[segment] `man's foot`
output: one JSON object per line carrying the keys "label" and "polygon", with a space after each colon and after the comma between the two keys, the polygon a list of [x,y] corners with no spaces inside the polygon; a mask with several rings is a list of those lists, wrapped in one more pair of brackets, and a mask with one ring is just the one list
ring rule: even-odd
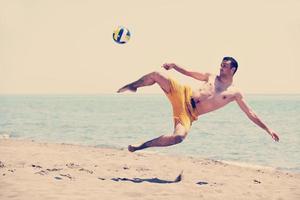
{"label": "man's foot", "polygon": [[137,90],[137,88],[132,86],[133,85],[128,84],[130,85],[126,85],[118,90],[117,93],[119,93],[124,92],[128,90],[132,92],[136,92]]}
{"label": "man's foot", "polygon": [[131,145],[128,146],[128,151],[133,152],[137,150],[137,148]]}

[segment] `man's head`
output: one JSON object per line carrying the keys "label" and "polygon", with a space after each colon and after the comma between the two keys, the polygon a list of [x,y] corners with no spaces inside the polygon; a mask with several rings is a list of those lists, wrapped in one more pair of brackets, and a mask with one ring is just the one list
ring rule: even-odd
{"label": "man's head", "polygon": [[230,57],[224,57],[221,64],[220,74],[227,75],[231,74],[233,76],[237,70],[238,68],[238,64],[236,60],[234,58]]}

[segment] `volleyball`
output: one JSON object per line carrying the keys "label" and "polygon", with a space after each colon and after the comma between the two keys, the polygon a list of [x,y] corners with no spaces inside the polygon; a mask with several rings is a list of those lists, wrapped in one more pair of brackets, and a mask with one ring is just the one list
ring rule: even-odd
{"label": "volleyball", "polygon": [[128,42],[130,38],[131,35],[129,30],[126,28],[122,26],[120,26],[116,28],[113,33],[113,39],[116,43],[120,44],[124,44]]}

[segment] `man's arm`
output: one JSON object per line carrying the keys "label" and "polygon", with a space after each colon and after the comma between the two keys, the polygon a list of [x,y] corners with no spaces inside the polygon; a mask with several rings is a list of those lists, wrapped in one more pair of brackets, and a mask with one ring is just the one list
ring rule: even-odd
{"label": "man's arm", "polygon": [[172,68],[181,73],[187,76],[189,76],[197,80],[204,81],[208,81],[210,73],[209,75],[209,73],[205,73],[195,72],[189,71],[180,66],[177,65],[173,63],[165,63],[162,67],[166,69],[167,70],[173,69]]}
{"label": "man's arm", "polygon": [[267,131],[269,135],[274,139],[272,140],[279,141],[279,138],[277,134],[272,130],[267,127],[255,113],[247,104],[244,99],[242,94],[238,92],[236,95],[236,101],[243,112],[247,115],[249,119],[266,131]]}

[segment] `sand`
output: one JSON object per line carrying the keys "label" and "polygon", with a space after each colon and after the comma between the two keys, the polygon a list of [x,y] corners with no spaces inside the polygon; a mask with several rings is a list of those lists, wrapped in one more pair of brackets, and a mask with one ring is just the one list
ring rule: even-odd
{"label": "sand", "polygon": [[[112,149],[89,147],[76,145],[43,143],[25,140],[9,139],[0,139],[0,200],[13,199],[37,199],[41,200],[56,199],[119,199],[123,200],[132,199],[171,199],[175,200],[188,199],[262,199],[274,200],[287,199],[300,200],[300,174],[279,171],[274,169],[261,167],[247,167],[223,163],[218,161],[188,157],[152,154],[144,151],[131,153],[124,149]],[[183,175],[178,177],[183,170]]]}

